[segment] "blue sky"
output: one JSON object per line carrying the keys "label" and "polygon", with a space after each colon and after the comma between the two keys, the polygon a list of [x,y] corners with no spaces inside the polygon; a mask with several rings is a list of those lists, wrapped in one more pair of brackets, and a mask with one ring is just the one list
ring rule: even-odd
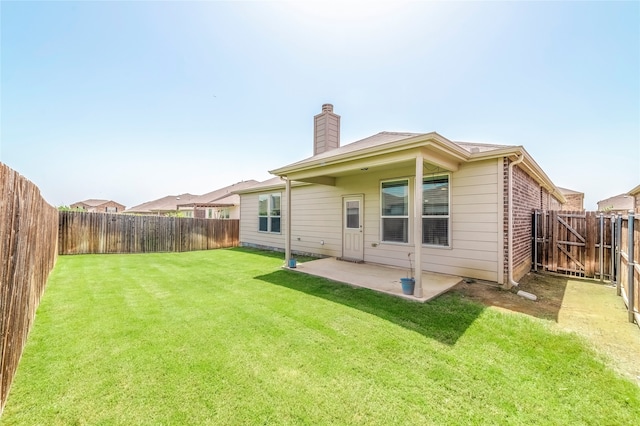
{"label": "blue sky", "polygon": [[342,145],[382,131],[437,132],[451,140],[523,145],[556,185],[585,192],[585,207],[595,210],[597,201],[628,191],[640,183],[640,2],[307,2],[156,2],[148,1],[18,2],[0,1],[1,24],[0,79],[0,160],[37,184],[46,200],[53,205],[66,205],[89,198],[111,199],[130,206],[171,194],[201,194],[242,180],[270,178],[268,171],[312,155],[313,116],[328,102],[341,117]]}

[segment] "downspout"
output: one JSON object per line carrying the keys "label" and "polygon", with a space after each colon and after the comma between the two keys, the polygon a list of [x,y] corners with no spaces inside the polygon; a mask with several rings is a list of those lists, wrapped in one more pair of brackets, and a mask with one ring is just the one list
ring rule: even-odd
{"label": "downspout", "polygon": [[520,156],[514,161],[509,164],[508,171],[508,284],[509,288],[515,286],[515,287],[520,286],[518,282],[514,281],[513,276],[513,167],[524,160],[524,154],[520,154]]}

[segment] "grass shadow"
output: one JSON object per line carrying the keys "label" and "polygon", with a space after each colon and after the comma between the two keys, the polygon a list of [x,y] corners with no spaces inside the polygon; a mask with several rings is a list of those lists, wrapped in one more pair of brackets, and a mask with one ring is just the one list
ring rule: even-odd
{"label": "grass shadow", "polygon": [[446,345],[454,345],[467,329],[484,310],[484,306],[464,299],[456,294],[444,294],[426,303],[419,303],[402,299],[368,289],[355,287],[327,279],[285,270],[281,270],[253,278],[272,284],[280,286],[347,306],[371,314],[429,338],[434,339]]}

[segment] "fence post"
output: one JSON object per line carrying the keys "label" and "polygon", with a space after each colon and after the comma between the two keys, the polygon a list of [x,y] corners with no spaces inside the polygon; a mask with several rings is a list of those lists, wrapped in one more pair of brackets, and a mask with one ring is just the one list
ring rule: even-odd
{"label": "fence post", "polygon": [[634,293],[634,271],[635,267],[634,262],[634,214],[633,210],[629,210],[628,217],[628,285],[627,283],[628,289],[628,316],[629,322],[634,323],[634,302],[635,298]]}
{"label": "fence post", "polygon": [[609,229],[610,227],[610,249],[609,253],[610,259],[610,263],[609,267],[610,267],[609,275],[611,283],[614,284],[615,282],[615,225],[615,221],[616,215],[612,214],[609,219],[610,224]]}
{"label": "fence post", "polygon": [[615,273],[615,279],[617,296],[621,296],[621,249],[622,227],[622,215],[618,214],[616,217],[615,228],[615,265],[614,269]]}
{"label": "fence post", "polygon": [[599,219],[599,267],[600,281],[603,282],[604,280],[604,214],[600,212]]}
{"label": "fence post", "polygon": [[533,214],[533,243],[534,247],[533,250],[533,255],[534,271],[538,273],[538,217],[539,211],[534,209]]}

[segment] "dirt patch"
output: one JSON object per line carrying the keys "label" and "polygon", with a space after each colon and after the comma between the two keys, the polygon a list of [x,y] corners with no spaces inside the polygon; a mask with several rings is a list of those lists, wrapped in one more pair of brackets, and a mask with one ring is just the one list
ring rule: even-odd
{"label": "dirt patch", "polygon": [[451,290],[487,306],[491,306],[522,313],[544,319],[557,321],[567,284],[567,278],[531,273],[521,280],[517,289],[531,293],[537,296],[537,301],[532,301],[517,295],[515,290],[507,291],[493,283],[474,281],[470,283],[462,282]]}
{"label": "dirt patch", "polygon": [[[622,297],[617,296],[616,288],[607,283],[589,280],[576,279],[553,275],[530,273],[520,280],[519,288],[508,291],[490,283],[476,281],[470,283],[462,282],[454,287],[451,291],[490,307],[513,312],[517,312],[555,322],[561,329],[581,335],[606,358],[613,369],[640,385],[640,365],[637,361],[637,356],[640,352],[640,328],[635,324],[629,323],[627,311]],[[522,290],[536,295],[538,299],[534,301],[516,295],[516,290]]]}

